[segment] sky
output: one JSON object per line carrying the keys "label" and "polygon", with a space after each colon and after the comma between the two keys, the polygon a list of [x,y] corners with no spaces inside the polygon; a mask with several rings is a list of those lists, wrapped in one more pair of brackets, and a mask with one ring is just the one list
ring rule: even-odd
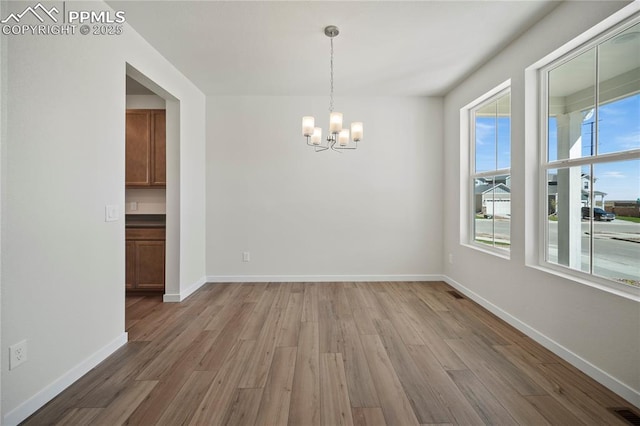
{"label": "sky", "polygon": [[[640,93],[611,102],[600,105],[598,112],[598,137],[594,134],[595,122],[595,114],[593,110],[583,111],[581,146],[581,153],[583,157],[590,156],[592,149],[600,154],[614,153],[632,149],[640,149]],[[635,200],[640,198],[640,159],[620,162],[604,163],[595,165],[593,174],[596,180],[594,184],[594,190],[605,192],[607,200]],[[557,140],[556,121],[554,117],[549,117],[549,161],[557,160]],[[588,168],[584,168],[583,172],[588,172]]]}
{"label": "sky", "polygon": [[[598,117],[599,137],[592,137],[595,117],[594,110],[583,111],[581,146],[581,156],[591,156],[592,140],[595,153],[596,147],[599,154],[613,153],[631,149],[640,149],[640,93],[599,106]],[[476,172],[480,172],[510,167],[510,119],[506,117],[483,117],[476,117]],[[635,200],[640,198],[640,159],[630,161],[596,164],[594,168],[594,190],[607,193],[605,200]],[[555,117],[549,117],[549,161],[557,160],[557,134]],[[588,167],[583,172],[589,172]]]}

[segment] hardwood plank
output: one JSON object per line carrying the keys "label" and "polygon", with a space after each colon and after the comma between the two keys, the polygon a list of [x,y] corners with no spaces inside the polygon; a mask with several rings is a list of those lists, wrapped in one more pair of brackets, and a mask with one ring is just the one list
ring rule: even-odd
{"label": "hardwood plank", "polygon": [[[239,342],[239,337],[240,331],[255,308],[255,303],[244,303],[236,308],[232,316],[228,319],[223,328],[211,331],[212,335],[218,335],[212,345],[215,349],[206,353],[200,360],[196,369],[200,370],[217,371],[221,366],[229,353]],[[207,327],[208,330],[211,323]]]}
{"label": "hardwood plank", "polygon": [[170,405],[187,380],[190,378],[200,359],[209,351],[213,344],[215,339],[213,332],[207,331],[201,331],[201,333],[185,352],[185,355],[176,363],[172,367],[168,375],[164,375],[148,397],[139,406],[128,419],[128,424],[147,425],[156,424],[166,407]]}
{"label": "hardwood plank", "polygon": [[135,355],[141,352],[148,343],[146,342],[132,342],[122,347],[100,364],[65,390],[27,419],[21,424],[30,426],[44,423],[48,423],[52,424],[61,419],[73,408],[97,408],[95,407],[80,407],[79,402],[89,393],[113,376],[114,372],[130,357],[135,357]]}
{"label": "hardwood plank", "polygon": [[441,366],[446,370],[463,370],[468,368],[467,366],[453,350],[446,343],[444,339],[432,328],[432,324],[413,310],[409,310],[408,314],[418,323],[417,330],[420,334],[424,345],[428,347],[435,356]]}
{"label": "hardwood plank", "polygon": [[352,409],[352,413],[354,421],[354,426],[386,426],[387,424],[385,420],[383,412],[381,408],[377,407],[357,407]]}
{"label": "hardwood plank", "polygon": [[263,292],[259,302],[256,305],[254,310],[248,320],[239,338],[242,340],[255,340],[257,339],[266,323],[267,317],[278,294],[277,290],[267,288]]}
{"label": "hardwood plank", "polygon": [[564,406],[551,396],[547,395],[532,395],[525,398],[544,416],[548,419],[551,424],[560,426],[585,424],[585,422],[580,420],[570,412],[566,410]]}
{"label": "hardwood plank", "polygon": [[408,346],[408,351],[418,367],[424,375],[427,382],[432,386],[441,405],[447,408],[450,414],[451,419],[457,424],[462,425],[469,425],[482,424],[482,420],[459,389],[452,380],[445,370],[440,367],[436,358],[427,346]]}
{"label": "hardwood plank", "polygon": [[518,424],[501,404],[470,370],[451,370],[447,372],[469,402],[474,408],[485,424],[494,424],[505,425]]}
{"label": "hardwood plank", "polygon": [[356,287],[348,288],[345,291],[351,307],[353,318],[361,334],[376,334],[377,332],[364,297],[363,290]]}
{"label": "hardwood plank", "polygon": [[134,381],[129,385],[111,403],[92,420],[92,425],[102,425],[109,426],[124,423],[131,414],[148,395],[156,385],[158,381]]}
{"label": "hardwood plank", "polygon": [[455,339],[446,341],[449,346],[458,354],[482,383],[485,387],[489,388],[491,393],[503,403],[503,405],[517,422],[522,424],[533,423],[537,425],[545,425],[549,422],[521,395],[517,392],[501,374],[498,368],[481,358],[483,352],[476,350],[477,346],[473,345],[465,339]]}
{"label": "hardwood plank", "polygon": [[256,425],[267,426],[283,426],[288,424],[290,404],[297,353],[297,347],[277,347],[274,352],[274,355],[268,379],[263,392],[257,417]]}
{"label": "hardwood plank", "polygon": [[193,318],[188,327],[180,333],[159,352],[157,356],[153,358],[137,376],[136,380],[157,380],[171,373],[172,366],[178,362],[185,356],[185,352],[196,339],[201,335],[204,325],[208,322],[210,315],[216,306],[209,306],[195,318]]}
{"label": "hardwood plank", "polygon": [[372,376],[385,418],[387,423],[394,425],[416,425],[419,423],[408,399],[397,376],[381,341],[377,335],[362,335],[361,340],[369,365]]}
{"label": "hardwood plank", "polygon": [[419,299],[435,312],[442,311],[448,311],[449,309],[445,303],[441,302],[437,295],[443,293],[440,291],[434,290],[430,288],[431,286],[430,284],[424,283],[426,284],[413,286],[411,290],[412,290]]}
{"label": "hardwood plank", "polygon": [[94,424],[94,419],[104,411],[104,408],[75,408],[70,410],[68,414],[63,417],[60,421],[56,422],[56,426],[88,426]]}
{"label": "hardwood plank", "polygon": [[379,334],[392,365],[413,408],[414,412],[420,424],[439,423],[446,423],[450,421],[450,415],[447,409],[443,407],[422,371],[415,364],[402,340],[389,320],[375,320]]}
{"label": "hardwood plank", "polygon": [[[513,345],[495,346],[494,348],[499,351],[525,374],[537,383],[552,397],[563,406],[566,412],[565,416],[561,416],[560,419],[569,415],[576,417],[580,423],[585,424],[592,423],[594,418],[599,418],[603,416],[609,417],[609,413],[599,415],[592,412],[597,409],[590,406],[597,405],[594,401],[587,397],[579,390],[572,387],[568,388],[560,383],[553,373],[544,370],[536,358],[532,358],[529,352],[521,347]],[[549,417],[549,412],[534,406],[553,423],[558,423]],[[526,397],[529,402],[538,400]],[[586,390],[591,386],[587,385],[583,388]]]}
{"label": "hardwood plank", "polygon": [[289,425],[316,426],[321,424],[320,407],[319,349],[319,334],[317,322],[303,322],[301,325],[292,391],[289,416]]}
{"label": "hardwood plank", "polygon": [[169,405],[166,406],[156,424],[161,425],[187,424],[193,416],[195,411],[199,406],[204,396],[212,385],[216,372],[206,371],[194,371],[179,390]]}
{"label": "hardwood plank", "polygon": [[318,322],[318,284],[310,284],[304,288],[303,297],[302,322]]}
{"label": "hardwood plank", "polygon": [[340,333],[340,328],[337,320],[333,319],[325,318],[322,307],[319,308],[320,314],[320,319],[318,323],[319,331],[319,349],[320,353],[334,353],[338,352],[338,348],[342,337]]}
{"label": "hardwood plank", "polygon": [[325,353],[320,355],[320,379],[321,423],[324,425],[353,425],[352,415],[347,386],[342,355],[338,353]]}
{"label": "hardwood plank", "polygon": [[540,364],[538,367],[541,372],[552,384],[555,390],[552,396],[563,395],[568,399],[575,408],[571,410],[574,415],[579,416],[579,413],[583,413],[589,418],[591,422],[610,425],[621,425],[625,423],[606,409],[607,406],[624,406],[628,405],[626,402],[621,404],[616,396],[610,393],[601,400],[599,398],[600,390],[596,390],[600,385],[596,383],[592,383],[586,376],[572,374],[564,365],[558,364]]}
{"label": "hardwood plank", "polygon": [[291,293],[286,309],[285,314],[276,345],[279,346],[286,346],[293,347],[297,345],[303,305],[303,292],[297,292],[295,293]]}
{"label": "hardwood plank", "polygon": [[237,389],[235,395],[222,423],[225,425],[251,425],[255,424],[256,419],[263,390],[260,388],[253,388],[249,389]]}
{"label": "hardwood plank", "polygon": [[379,407],[380,405],[373,379],[369,370],[369,365],[366,358],[354,320],[339,321],[342,338],[339,350],[342,354],[351,404],[352,407]]}
{"label": "hardwood plank", "polygon": [[253,353],[244,369],[244,374],[243,374],[238,387],[243,388],[251,388],[264,387],[268,376],[269,369],[271,365],[279,331],[281,327],[284,317],[284,310],[274,306],[265,318],[265,322],[260,333],[257,338]]}
{"label": "hardwood plank", "polygon": [[229,354],[222,367],[217,373],[213,382],[195,412],[189,424],[194,425],[208,424],[213,425],[222,424],[227,410],[232,401],[234,393],[246,365],[255,347],[255,341],[251,340],[242,340]]}

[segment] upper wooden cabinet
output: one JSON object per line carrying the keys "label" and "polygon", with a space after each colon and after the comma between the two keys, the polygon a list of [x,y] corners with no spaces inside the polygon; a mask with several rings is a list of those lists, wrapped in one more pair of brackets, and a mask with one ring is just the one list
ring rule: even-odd
{"label": "upper wooden cabinet", "polygon": [[125,175],[126,187],[166,187],[166,115],[165,110],[145,110],[127,110],[126,115],[126,166]]}

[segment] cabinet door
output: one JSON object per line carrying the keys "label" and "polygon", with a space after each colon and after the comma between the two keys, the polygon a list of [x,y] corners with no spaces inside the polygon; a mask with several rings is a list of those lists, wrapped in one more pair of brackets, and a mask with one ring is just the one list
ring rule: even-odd
{"label": "cabinet door", "polygon": [[126,289],[130,290],[135,288],[136,272],[136,254],[135,241],[127,240],[126,243]]}
{"label": "cabinet door", "polygon": [[165,111],[154,111],[152,114],[153,118],[152,123],[153,128],[152,159],[152,168],[151,185],[156,186],[166,186],[166,115]]}
{"label": "cabinet door", "polygon": [[136,241],[137,279],[137,289],[143,289],[164,290],[165,274],[165,245],[164,241],[151,240],[149,241]]}
{"label": "cabinet door", "polygon": [[146,186],[150,185],[151,181],[149,172],[151,168],[150,160],[151,146],[151,114],[147,111],[127,111],[126,118],[126,158],[125,181],[126,185],[135,186]]}

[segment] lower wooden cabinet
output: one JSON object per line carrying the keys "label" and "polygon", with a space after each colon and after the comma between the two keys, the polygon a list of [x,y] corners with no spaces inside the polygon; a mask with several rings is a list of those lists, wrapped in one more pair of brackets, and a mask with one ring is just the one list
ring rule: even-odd
{"label": "lower wooden cabinet", "polygon": [[155,292],[164,292],[165,286],[165,230],[161,228],[135,228],[131,229],[126,229],[126,290],[132,292],[140,291]]}

